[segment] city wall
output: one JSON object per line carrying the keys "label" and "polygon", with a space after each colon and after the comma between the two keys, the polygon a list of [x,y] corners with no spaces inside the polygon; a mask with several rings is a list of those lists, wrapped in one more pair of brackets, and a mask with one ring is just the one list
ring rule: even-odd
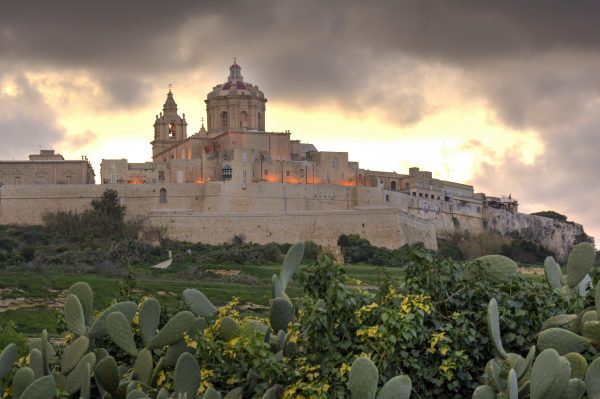
{"label": "city wall", "polygon": [[[365,187],[345,187],[330,185],[297,185],[273,183],[250,184],[246,187],[229,182],[209,182],[202,184],[132,185],[128,184],[98,185],[7,185],[0,187],[0,224],[41,224],[45,213],[70,210],[80,212],[89,207],[92,200],[99,197],[108,188],[118,191],[120,199],[127,208],[127,217],[148,216],[149,223],[166,227],[170,237],[176,239],[217,244],[231,240],[237,234],[244,234],[247,240],[260,243],[273,242],[288,242],[310,239],[322,245],[335,245],[340,234],[355,233],[369,239],[374,245],[396,248],[406,243],[423,242],[430,248],[436,248],[435,229],[431,221],[408,214],[408,197],[400,193],[385,193],[378,189]],[[166,190],[166,203],[160,203],[160,189]]]}
{"label": "city wall", "polygon": [[[489,208],[480,209],[474,204],[459,205],[451,203],[411,198],[405,194],[372,187],[345,187],[334,185],[317,185],[266,183],[251,183],[246,186],[239,183],[218,181],[201,184],[180,184],[42,185],[5,185],[0,187],[0,224],[41,224],[43,213],[60,211],[83,211],[108,188],[117,190],[123,204],[127,206],[127,217],[148,216],[151,223],[166,226],[173,238],[222,244],[237,234],[244,234],[248,240],[256,242],[289,242],[302,239],[311,239],[323,245],[333,245],[341,233],[355,233],[367,238],[375,245],[395,248],[406,243],[422,241],[430,248],[436,248],[435,237],[468,231],[472,234],[478,234],[489,229],[504,234],[517,233],[524,238],[540,243],[554,252],[562,259],[566,257],[572,244],[583,232],[581,225],[560,222],[550,219]],[[165,204],[160,201],[160,190],[165,189]]]}
{"label": "city wall", "polygon": [[183,241],[198,241],[211,244],[219,244],[230,240],[237,235],[242,235],[250,241],[263,244],[271,242],[285,243],[310,239],[320,245],[329,246],[336,246],[338,237],[342,234],[355,233],[369,239],[373,245],[391,248],[397,248],[407,243],[423,242],[427,247],[435,249],[437,247],[433,225],[429,222],[390,208],[381,208],[377,209],[360,209],[340,211],[321,211],[265,213],[223,214],[192,212],[157,211],[150,214],[149,223],[167,228],[170,238]]}

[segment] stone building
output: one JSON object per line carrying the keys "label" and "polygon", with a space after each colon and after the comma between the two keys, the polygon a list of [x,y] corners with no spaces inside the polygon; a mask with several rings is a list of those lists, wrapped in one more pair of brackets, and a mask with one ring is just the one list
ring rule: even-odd
{"label": "stone building", "polygon": [[240,66],[234,61],[226,82],[215,86],[206,99],[207,127],[188,137],[185,114],[179,115],[173,92],[169,90],[162,112],[155,117],[152,147],[152,162],[142,163],[129,163],[125,160],[101,160],[101,182],[105,184],[128,183],[132,184],[181,183],[194,183],[201,184],[207,181],[230,181],[244,186],[250,183],[262,182],[298,184],[335,184],[345,186],[357,185],[358,163],[349,161],[347,152],[318,152],[314,145],[290,139],[291,132],[265,132],[266,98],[258,86],[244,81]]}
{"label": "stone building", "polygon": [[91,165],[85,156],[80,160],[65,160],[63,156],[57,153],[53,150],[40,150],[40,154],[35,154],[29,155],[29,160],[0,161],[0,185],[19,185],[42,184],[95,184],[95,174]]}

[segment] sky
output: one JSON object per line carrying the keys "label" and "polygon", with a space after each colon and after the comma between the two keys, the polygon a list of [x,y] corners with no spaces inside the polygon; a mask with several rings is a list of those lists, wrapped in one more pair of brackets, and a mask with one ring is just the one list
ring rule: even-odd
{"label": "sky", "polygon": [[552,210],[568,215],[570,220],[583,224],[587,233],[600,238],[600,155],[600,3],[595,1],[531,0],[442,0],[338,0],[166,1],[144,0],[88,2],[22,0],[3,3],[0,21],[0,159],[23,159],[41,149],[53,149],[74,160],[87,155],[98,173],[101,159],[126,158],[133,162],[150,161],[154,116],[161,111],[170,83],[181,114],[185,112],[190,135],[199,130],[205,113],[204,98],[215,85],[225,82],[234,56],[246,81],[258,85],[268,99],[265,121],[268,132],[290,130],[293,138],[312,143],[320,150],[346,151],[362,168],[406,173],[411,165],[432,171],[435,177],[474,185],[476,192],[516,197],[523,213]]}

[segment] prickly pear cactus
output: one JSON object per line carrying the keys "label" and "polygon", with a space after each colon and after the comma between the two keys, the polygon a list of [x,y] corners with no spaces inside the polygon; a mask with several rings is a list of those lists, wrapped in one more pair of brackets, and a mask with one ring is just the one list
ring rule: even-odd
{"label": "prickly pear cactus", "polygon": [[15,362],[17,358],[18,352],[17,344],[11,343],[6,346],[0,354],[0,379],[4,378],[4,377],[10,373]]}
{"label": "prickly pear cactus", "polygon": [[567,269],[566,282],[570,288],[575,288],[591,270],[595,261],[596,256],[596,252],[593,244],[586,242],[575,245],[572,249],[567,262]]}
{"label": "prickly pear cactus", "polygon": [[485,255],[474,260],[479,261],[483,268],[483,271],[486,277],[491,281],[497,283],[505,283],[511,280],[517,271],[517,264],[511,259],[501,255]]}
{"label": "prickly pear cactus", "polygon": [[581,353],[588,349],[591,343],[591,340],[576,334],[568,330],[560,328],[550,328],[538,334],[537,346],[540,351],[551,348],[556,350],[561,355],[573,352]]}
{"label": "prickly pear cactus", "polygon": [[386,383],[378,394],[377,399],[409,399],[411,394],[412,386],[411,378],[406,375],[400,375],[402,376],[397,376],[391,379]]}
{"label": "prickly pear cactus", "polygon": [[205,295],[196,289],[186,289],[183,293],[183,297],[185,302],[190,309],[195,315],[203,317],[208,317],[212,316],[217,313],[217,309],[214,306],[208,299]]}
{"label": "prickly pear cactus", "polygon": [[497,353],[502,358],[506,358],[507,354],[503,347],[501,337],[499,323],[499,319],[498,306],[494,297],[489,301],[487,316],[487,321],[488,331],[493,343]]}
{"label": "prickly pear cactus", "polygon": [[375,397],[377,390],[379,375],[377,368],[369,358],[359,357],[353,363],[349,374],[348,387],[350,391],[352,399],[375,399]]}
{"label": "prickly pear cactus", "polygon": [[288,300],[281,298],[275,298],[272,303],[270,309],[270,323],[273,330],[277,332],[281,330],[287,331],[288,325],[295,320],[294,309],[293,305]]}

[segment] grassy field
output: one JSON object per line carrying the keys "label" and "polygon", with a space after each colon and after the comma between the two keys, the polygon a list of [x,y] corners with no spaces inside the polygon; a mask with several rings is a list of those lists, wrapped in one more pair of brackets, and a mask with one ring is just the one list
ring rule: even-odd
{"label": "grassy field", "polygon": [[[186,288],[196,288],[204,292],[211,301],[217,305],[222,305],[236,295],[242,304],[267,305],[272,296],[271,276],[279,271],[281,266],[277,264],[254,266],[212,266],[203,268],[193,267],[194,273],[189,273],[190,265],[182,265],[169,270],[161,271],[139,266],[134,269],[136,280],[136,294],[156,297],[165,307],[176,308],[179,304],[182,291]],[[52,334],[57,334],[57,321],[56,312],[60,312],[65,290],[76,281],[87,281],[94,291],[94,304],[97,309],[102,309],[109,305],[119,294],[120,277],[104,277],[92,274],[70,274],[55,272],[1,272],[0,277],[0,299],[4,301],[12,299],[16,301],[18,309],[0,312],[0,322],[11,320],[15,322],[19,331],[29,334],[37,334],[44,328]],[[401,270],[389,268],[385,269],[369,265],[349,265],[344,267],[352,279],[360,280],[364,285],[375,285],[382,278],[384,271],[391,276],[401,278]],[[288,290],[291,297],[301,296],[301,288],[293,281]],[[232,282],[224,278],[215,278],[215,275],[234,275],[240,282]],[[211,273],[211,278],[203,278],[201,272]],[[26,298],[26,301],[17,298]]]}

